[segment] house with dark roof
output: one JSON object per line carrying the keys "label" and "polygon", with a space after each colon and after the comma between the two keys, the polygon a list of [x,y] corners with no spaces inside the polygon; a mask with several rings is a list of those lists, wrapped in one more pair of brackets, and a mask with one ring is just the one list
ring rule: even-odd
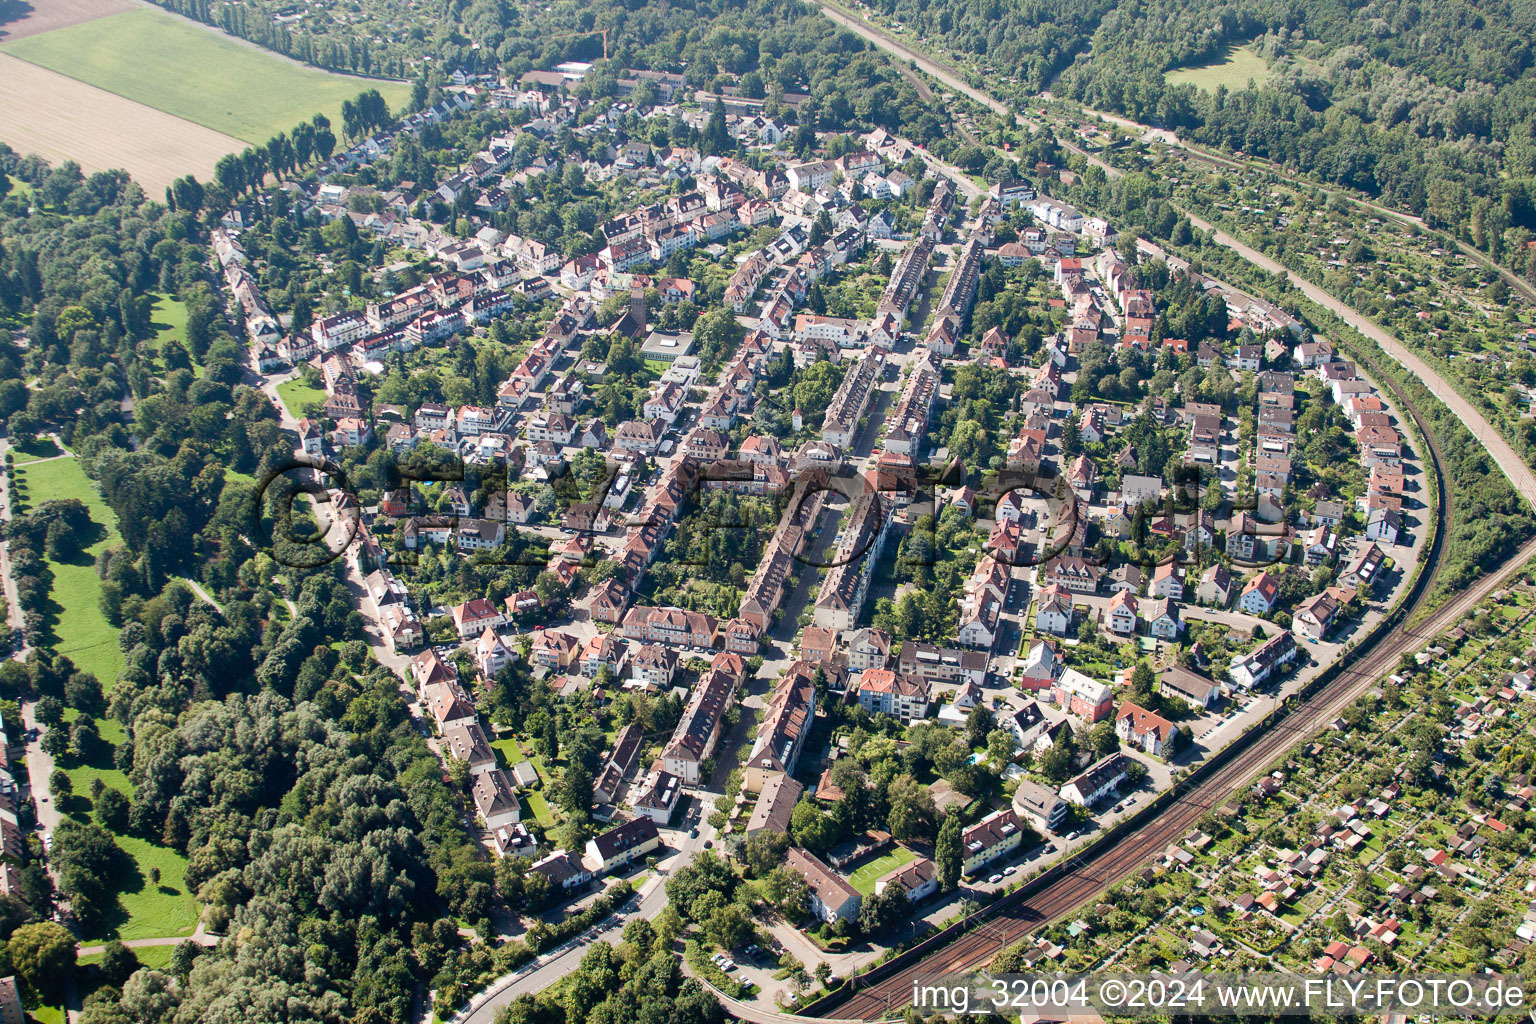
{"label": "house with dark roof", "polygon": [[793,809],[803,792],[804,787],[790,775],[780,773],[770,778],[762,785],[761,792],[745,827],[744,834],[748,837],[765,830],[787,833]]}
{"label": "house with dark roof", "polygon": [[648,816],[639,816],[589,840],[581,863],[595,876],[608,873],[643,857],[660,846],[660,837],[654,820]]}

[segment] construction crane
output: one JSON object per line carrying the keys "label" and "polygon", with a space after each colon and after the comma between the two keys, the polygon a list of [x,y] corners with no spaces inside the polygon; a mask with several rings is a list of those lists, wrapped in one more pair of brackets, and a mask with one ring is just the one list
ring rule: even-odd
{"label": "construction crane", "polygon": [[603,47],[603,60],[609,59],[608,46],[608,37],[609,31],[607,28],[561,34],[549,37],[553,39],[564,39],[569,38],[584,37],[596,34],[601,35]]}

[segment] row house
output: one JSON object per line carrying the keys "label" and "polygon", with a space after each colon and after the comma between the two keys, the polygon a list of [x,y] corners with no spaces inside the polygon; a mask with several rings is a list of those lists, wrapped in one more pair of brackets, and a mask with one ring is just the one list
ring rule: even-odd
{"label": "row house", "polygon": [[877,492],[865,492],[855,499],[848,511],[831,568],[824,578],[813,616],[816,626],[840,631],[851,628],[857,619],[866,599],[874,568],[883,551],[891,520],[891,502]]}
{"label": "row house", "polygon": [[[702,763],[713,756],[723,729],[725,715],[730,706],[740,679],[740,658],[724,653],[716,656],[715,664],[694,691],[661,757],[663,770],[677,776],[690,786],[700,784]],[[734,672],[731,665],[721,660],[735,657]]]}
{"label": "row house", "polygon": [[926,278],[935,243],[933,238],[925,236],[913,242],[901,255],[877,306],[877,313],[891,315],[900,323],[904,324],[913,301],[921,291]]}
{"label": "row house", "polygon": [[916,359],[900,398],[888,418],[883,444],[886,451],[916,456],[921,453],[923,442],[932,419],[940,387],[940,372],[931,355],[925,354]]}
{"label": "row house", "polygon": [[768,701],[760,721],[753,746],[746,761],[743,790],[753,793],[761,792],[771,777],[793,774],[814,721],[816,706],[815,668],[807,661],[796,661],[785,670]]}
{"label": "row house", "polygon": [[862,417],[877,383],[884,375],[886,367],[885,353],[878,349],[867,350],[846,374],[825,413],[821,435],[822,439],[845,448],[851,447]]}
{"label": "row house", "polygon": [[717,620],[711,615],[681,609],[649,606],[636,606],[625,615],[621,629],[626,638],[645,643],[658,643],[676,646],[710,648],[714,646],[718,630]]}

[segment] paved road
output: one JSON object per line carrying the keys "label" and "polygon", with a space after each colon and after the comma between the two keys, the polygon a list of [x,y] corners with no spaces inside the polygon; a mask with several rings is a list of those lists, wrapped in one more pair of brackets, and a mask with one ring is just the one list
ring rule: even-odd
{"label": "paved road", "polygon": [[1378,344],[1384,351],[1416,377],[1458,417],[1477,438],[1523,497],[1536,507],[1536,474],[1496,429],[1431,367],[1371,320],[1322,289],[1289,271],[1280,264],[1199,218],[1186,213],[1193,225],[1205,231],[1213,231],[1213,237],[1220,244],[1232,249],[1249,262],[1269,272],[1290,280],[1308,299],[1334,313],[1359,332]]}
{"label": "paved road", "polygon": [[531,965],[497,980],[473,1000],[468,1008],[449,1020],[449,1024],[493,1024],[498,1011],[520,995],[539,993],[574,970],[591,944],[602,941],[617,944],[621,939],[624,925],[634,918],[653,920],[666,906],[665,881],[679,868],[691,862],[715,832],[705,821],[701,821],[697,838],[689,839],[681,832],[664,832],[664,837],[682,844],[672,856],[660,862],[641,887],[638,904],[633,902],[613,919],[611,924],[565,944],[556,951],[543,955]]}

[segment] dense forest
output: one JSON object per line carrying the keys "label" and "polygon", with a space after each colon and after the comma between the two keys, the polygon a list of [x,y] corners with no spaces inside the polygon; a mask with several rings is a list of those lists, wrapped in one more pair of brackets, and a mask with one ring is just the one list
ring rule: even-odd
{"label": "dense forest", "polygon": [[[1524,244],[1536,230],[1536,79],[1531,74],[1536,8],[1509,0],[1426,3],[1421,0],[1194,0],[1127,0],[949,0],[936,4],[905,0],[874,0],[873,8],[923,39],[934,52],[951,51],[969,59],[975,84],[1025,103],[1047,88],[1093,107],[1172,129],[1194,142],[1269,159],[1327,182],[1359,190],[1455,232],[1520,272],[1528,270]],[[1221,62],[1238,46],[1247,46],[1267,67],[1261,81],[1209,89],[1167,78],[1169,71]]]}

